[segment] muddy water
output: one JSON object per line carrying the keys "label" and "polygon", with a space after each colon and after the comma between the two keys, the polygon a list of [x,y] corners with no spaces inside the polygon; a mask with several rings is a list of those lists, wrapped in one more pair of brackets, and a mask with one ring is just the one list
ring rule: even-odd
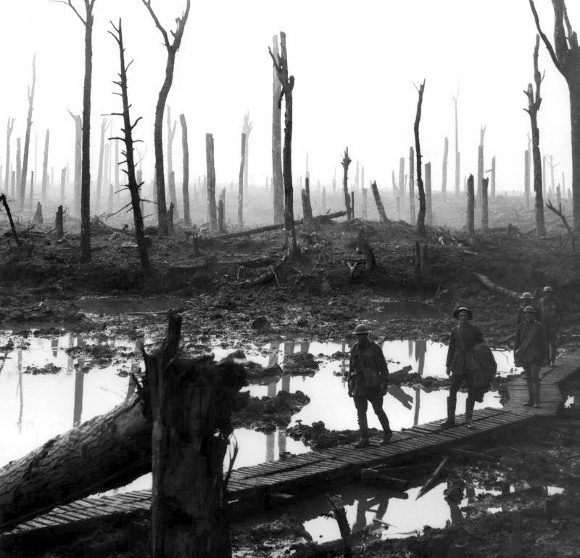
{"label": "muddy water", "polygon": [[[81,337],[63,333],[52,337],[34,336],[23,337],[0,331],[0,467],[26,454],[56,435],[65,432],[81,422],[108,411],[132,396],[134,390],[128,374],[143,365],[132,340],[101,337]],[[319,364],[319,370],[312,376],[284,376],[265,385],[252,385],[247,388],[253,396],[273,396],[280,391],[303,391],[312,401],[293,417],[292,424],[299,420],[306,424],[322,420],[330,430],[356,429],[356,414],[342,375],[346,367],[349,345],[347,341],[338,343],[286,343],[247,348],[246,352],[249,359],[266,366],[278,363],[284,368],[285,357],[290,353],[307,352],[314,355]],[[385,399],[385,407],[393,429],[398,430],[441,418],[445,415],[446,390],[429,391],[420,387],[391,387]],[[236,468],[278,459],[285,451],[296,454],[310,451],[305,445],[286,436],[283,428],[267,434],[240,428],[234,434],[239,446]],[[389,341],[382,345],[392,372],[408,364],[421,375],[443,377],[447,346],[425,341]],[[449,513],[422,515],[427,499],[422,498],[419,506],[412,504],[414,497],[410,492],[407,501],[391,497],[388,501],[388,518],[392,513],[397,520],[381,519],[388,523],[399,524],[397,528],[401,533],[427,525],[438,526]],[[316,519],[315,514],[311,517],[313,534],[320,530],[323,540],[334,538],[332,521]],[[368,505],[356,491],[349,493],[353,501],[347,514],[362,522],[359,504],[366,509]],[[508,352],[496,351],[500,374],[507,373],[514,367]],[[121,491],[150,487],[150,476],[144,476]],[[500,407],[497,393],[487,393],[481,406]],[[442,497],[442,490],[434,489],[429,497],[437,500],[442,510],[449,509]],[[211,347],[218,359],[230,352],[217,344]],[[379,428],[377,418],[369,411],[369,426]],[[461,412],[466,395],[461,393],[457,409]],[[363,512],[367,522],[372,520],[373,510]],[[316,526],[320,520],[325,528]],[[389,529],[389,537],[396,531]],[[308,513],[315,509],[314,503]]]}

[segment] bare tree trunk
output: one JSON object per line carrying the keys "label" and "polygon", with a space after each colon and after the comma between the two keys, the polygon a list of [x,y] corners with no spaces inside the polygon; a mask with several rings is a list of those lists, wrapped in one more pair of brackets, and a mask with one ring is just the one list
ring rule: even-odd
{"label": "bare tree trunk", "polygon": [[[19,247],[20,241],[16,231],[15,225],[12,216],[10,208],[7,202],[6,195],[1,193],[0,197],[0,201],[3,205],[8,217],[11,228],[12,233],[16,243]],[[2,510],[0,507],[0,527],[2,524]],[[0,502],[3,500],[0,496]]]}
{"label": "bare tree trunk", "polygon": [[9,189],[10,173],[10,140],[13,129],[14,122],[13,118],[8,117],[7,123],[6,142],[6,157],[5,180],[5,189],[7,193]]}
{"label": "bare tree trunk", "polygon": [[61,207],[64,203],[65,197],[66,175],[66,167],[64,167],[61,171],[60,193],[60,201]]}
{"label": "bare tree trunk", "polygon": [[475,215],[475,206],[474,183],[474,178],[472,174],[470,174],[467,183],[467,232],[470,239],[473,239],[475,235],[474,225]]}
{"label": "bare tree trunk", "polygon": [[410,216],[409,221],[412,226],[415,226],[416,223],[415,218],[415,190],[414,186],[415,182],[414,177],[414,149],[411,145],[409,153],[409,200]]}
{"label": "bare tree trunk", "polygon": [[185,115],[181,113],[180,120],[182,131],[182,141],[183,163],[183,193],[184,215],[184,222],[186,226],[191,226],[190,205],[189,182],[189,151],[188,142],[187,125]]}
{"label": "bare tree trunk", "polygon": [[478,148],[478,158],[477,177],[476,200],[476,205],[480,205],[479,204],[481,200],[481,196],[482,182],[484,174],[484,139],[486,128],[485,126],[482,126],[480,130],[480,144]]}
{"label": "bare tree trunk", "polygon": [[460,160],[459,145],[458,122],[458,94],[453,97],[454,106],[455,124],[455,195],[458,196],[460,192]]}
{"label": "bare tree trunk", "polygon": [[239,175],[238,202],[238,225],[241,231],[243,227],[243,209],[244,187],[244,172],[245,164],[246,142],[246,134],[242,131],[241,138],[241,159]]}
{"label": "bare tree trunk", "polygon": [[448,159],[448,152],[449,142],[447,137],[445,137],[444,144],[444,151],[442,169],[442,186],[441,190],[443,199],[447,198],[446,197],[447,189],[447,181]]}
{"label": "bare tree trunk", "polygon": [[20,189],[22,178],[22,168],[21,145],[21,138],[17,138],[17,143],[16,164],[16,168],[17,192],[15,192],[15,198],[17,195],[20,199]]}
{"label": "bare tree trunk", "polygon": [[494,199],[496,195],[496,157],[494,156],[492,157],[491,178],[491,198]]}
{"label": "bare tree trunk", "polygon": [[171,122],[171,110],[168,105],[166,108],[167,117],[166,115],[167,123],[167,150],[168,172],[168,180],[170,200],[174,205],[174,217],[178,216],[176,189],[175,178],[173,172],[173,151],[172,147],[176,131],[176,121]]}
{"label": "bare tree trunk", "polygon": [[352,209],[350,203],[350,198],[348,188],[348,168],[351,162],[351,160],[348,154],[348,147],[346,147],[344,155],[342,160],[343,172],[343,190],[345,203],[345,207],[347,212],[347,220],[352,220]]}
{"label": "bare tree trunk", "polygon": [[122,25],[120,20],[117,28],[113,25],[116,35],[112,33],[119,46],[120,60],[120,85],[123,109],[122,111],[124,138],[118,138],[123,140],[125,145],[125,161],[127,169],[125,172],[127,176],[132,208],[133,212],[136,240],[138,247],[140,262],[143,269],[147,274],[150,270],[151,266],[144,232],[143,219],[140,202],[141,202],[140,191],[142,184],[137,181],[134,157],[134,142],[132,133],[140,118],[138,118],[135,122],[131,122],[127,80],[127,66],[125,62],[125,47],[124,49]]}
{"label": "bare tree trunk", "polygon": [[426,223],[429,227],[433,225],[432,202],[432,192],[431,183],[432,185],[431,176],[431,162],[425,164],[425,191],[426,213]]}
{"label": "bare tree trunk", "polygon": [[[55,219],[55,223],[56,235],[57,239],[62,239],[64,235],[64,229],[63,224],[64,226],[63,220],[64,222],[63,213],[63,207],[64,206],[60,205],[57,210]],[[64,171],[63,174],[64,176]]]}
{"label": "bare tree trunk", "polygon": [[36,53],[33,57],[32,67],[33,71],[32,85],[28,92],[29,105],[27,119],[25,140],[20,188],[20,208],[24,208],[25,189],[27,178],[28,161],[29,155],[30,137],[32,122],[32,117],[36,80],[36,66],[35,62],[36,58]]}
{"label": "bare tree trunk", "polygon": [[225,209],[226,211],[225,202],[225,197],[226,191],[224,186],[219,197],[218,208],[218,230],[220,234],[226,234],[225,219]]}
{"label": "bare tree trunk", "polygon": [[217,212],[215,190],[216,185],[215,180],[214,151],[214,142],[212,134],[206,133],[206,150],[207,194],[209,217],[209,226],[211,231],[217,230]]}
{"label": "bare tree trunk", "polygon": [[314,222],[311,204],[310,195],[310,184],[308,175],[305,179],[305,187],[302,191],[303,217],[304,228],[307,233],[313,232],[314,228]]}
{"label": "bare tree trunk", "polygon": [[285,127],[283,153],[283,177],[285,196],[285,203],[284,218],[288,247],[288,255],[291,260],[298,254],[298,248],[296,240],[296,233],[294,225],[293,204],[292,161],[292,139],[293,117],[293,98],[294,76],[289,75],[286,41],[286,34],[281,31],[280,36],[281,52],[277,61],[270,49],[269,52],[282,87],[282,93],[279,102],[285,97]]}
{"label": "bare tree trunk", "polygon": [[[390,223],[386,215],[384,207],[381,199],[379,194],[377,185],[375,181],[372,182],[371,187],[377,208],[379,214],[379,218],[380,222],[385,224]],[[347,216],[348,219],[348,213]]]}
{"label": "bare tree trunk", "polygon": [[530,190],[530,151],[526,149],[525,154],[525,173],[524,188],[525,208],[527,209],[529,208]]}
{"label": "bare tree trunk", "polygon": [[405,161],[404,157],[401,157],[399,161],[399,167],[398,186],[399,196],[403,196],[405,192],[405,176],[404,169]]}
{"label": "bare tree trunk", "polygon": [[[274,213],[274,223],[277,224],[284,222],[284,189],[282,171],[281,110],[280,103],[282,92],[282,87],[278,77],[276,68],[273,69],[273,75],[272,141],[272,178]],[[273,56],[277,63],[279,61],[278,36],[273,36]]]}
{"label": "bare tree trunk", "polygon": [[168,95],[172,85],[175,65],[176,54],[181,44],[184,30],[188,18],[190,7],[190,0],[187,0],[186,9],[181,18],[176,19],[177,24],[176,31],[171,33],[173,38],[173,43],[153,10],[150,0],[142,0],[159,30],[162,35],[167,52],[167,58],[165,78],[159,94],[155,113],[154,136],[154,145],[155,149],[158,220],[158,231],[160,236],[166,236],[168,232],[163,155],[163,142],[162,138],[163,116]]}
{"label": "bare tree trunk", "polygon": [[50,130],[46,129],[45,144],[43,162],[42,187],[42,202],[46,201],[48,185],[49,178],[47,170],[48,168],[49,140],[50,142]]}
{"label": "bare tree trunk", "polygon": [[98,215],[100,211],[100,203],[101,197],[103,176],[104,166],[104,160],[103,162],[105,143],[105,134],[107,126],[107,121],[104,117],[101,122],[101,132],[100,139],[99,156],[96,193],[95,208],[96,215]]}
{"label": "bare tree trunk", "polygon": [[247,198],[249,194],[248,172],[249,164],[248,166],[249,158],[249,140],[250,134],[252,130],[252,124],[249,120],[249,113],[248,111],[244,117],[243,132],[246,137],[245,143],[244,164],[244,172],[243,176],[244,186],[244,192]]}
{"label": "bare tree trunk", "polygon": [[418,235],[425,237],[426,235],[425,219],[426,207],[425,193],[423,185],[422,174],[422,158],[420,144],[419,127],[421,116],[421,112],[423,96],[425,84],[425,79],[418,89],[419,94],[414,128],[416,155],[417,185],[419,200],[419,210],[417,218],[417,223],[416,230]]}
{"label": "bare tree trunk", "polygon": [[489,178],[484,178],[482,181],[482,195],[481,199],[482,211],[482,229],[483,233],[489,233],[489,224],[488,201],[488,192]]}

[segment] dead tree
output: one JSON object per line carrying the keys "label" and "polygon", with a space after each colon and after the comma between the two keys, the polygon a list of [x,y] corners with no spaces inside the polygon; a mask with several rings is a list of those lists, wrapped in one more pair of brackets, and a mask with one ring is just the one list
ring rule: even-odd
{"label": "dead tree", "polygon": [[14,123],[14,118],[8,117],[7,123],[6,142],[6,155],[5,178],[5,190],[8,194],[8,187],[10,179],[10,140],[13,129]]}
{"label": "dead tree", "polygon": [[[405,161],[404,157],[400,157],[399,164],[398,188],[398,189],[400,196],[403,196],[405,192],[405,175],[404,171]],[[364,169],[363,171],[363,177],[364,175]],[[363,186],[364,188],[364,184],[363,182]]]}
{"label": "dead tree", "polygon": [[538,125],[538,112],[540,108],[542,99],[540,93],[541,83],[543,79],[538,68],[538,60],[540,37],[536,34],[536,39],[533,56],[534,68],[535,93],[532,83],[528,83],[528,88],[524,92],[528,99],[528,108],[524,109],[528,113],[530,117],[532,140],[532,150],[534,174],[535,210],[536,232],[536,237],[540,238],[546,235],[545,223],[543,207],[541,156],[539,144],[540,135]]}
{"label": "dead tree", "polygon": [[96,198],[95,203],[95,210],[96,214],[99,214],[102,188],[103,174],[104,169],[103,167],[104,163],[103,161],[105,142],[105,134],[107,127],[107,121],[104,117],[101,122],[101,133],[100,137],[99,158],[97,178]]}
{"label": "dead tree", "polygon": [[91,106],[92,68],[92,36],[94,20],[93,10],[96,0],[84,0],[85,12],[84,19],[73,3],[73,0],[58,0],[68,5],[74,12],[83,24],[85,29],[85,68],[83,94],[82,139],[81,184],[81,256],[84,261],[89,261],[91,257],[90,224],[90,187],[91,183],[90,172],[90,140]]}
{"label": "dead tree", "polygon": [[414,176],[414,149],[411,145],[409,153],[409,200],[410,216],[409,221],[412,226],[416,225],[415,220],[415,192],[414,183],[415,185]]}
{"label": "dead tree", "polygon": [[494,156],[492,157],[491,176],[491,199],[495,198],[496,194],[496,157]]}
{"label": "dead tree", "polygon": [[525,208],[527,209],[529,208],[530,188],[530,151],[529,149],[525,151],[525,158],[524,163],[525,167],[524,172],[524,192]]}
{"label": "dead tree", "polygon": [[[0,197],[0,201],[3,205],[7,214],[11,228],[12,233],[16,243],[19,247],[20,241],[16,231],[15,225],[12,216],[10,208],[7,202],[6,195],[1,193]],[[0,525],[1,523],[1,514],[0,516]]]}
{"label": "dead tree", "polygon": [[467,232],[470,239],[473,239],[475,235],[474,227],[475,211],[475,203],[474,182],[474,178],[472,174],[470,174],[467,181]]}
{"label": "dead tree", "polygon": [[561,219],[566,229],[572,245],[573,250],[575,250],[575,234],[574,232],[568,223],[566,218],[562,211],[561,203],[557,210],[554,206],[549,199],[546,207],[549,209]]}
{"label": "dead tree", "polygon": [[425,193],[426,213],[425,217],[426,219],[426,223],[429,227],[433,225],[432,202],[432,191],[431,168],[431,162],[425,164]]}
{"label": "dead tree", "polygon": [[244,186],[244,192],[247,197],[249,193],[248,187],[249,188],[248,178],[249,174],[248,167],[249,169],[248,161],[249,163],[249,139],[253,126],[249,119],[249,113],[248,111],[244,117],[243,132],[246,138],[245,142],[244,165],[244,172],[243,176]]}
{"label": "dead tree", "polygon": [[244,188],[244,173],[245,165],[246,143],[246,135],[242,130],[241,139],[241,158],[239,176],[238,201],[238,225],[241,231],[243,227],[243,210]]}
{"label": "dead tree", "polygon": [[144,230],[141,204],[140,189],[143,183],[137,181],[134,157],[134,146],[133,131],[141,118],[140,117],[132,123],[130,115],[130,107],[128,95],[127,74],[128,66],[125,61],[125,52],[121,20],[119,20],[118,28],[111,24],[115,32],[110,32],[119,46],[120,66],[119,81],[115,83],[120,87],[123,109],[122,113],[114,113],[114,115],[123,117],[123,138],[113,138],[124,141],[125,149],[122,153],[125,157],[126,169],[122,169],[127,177],[134,219],[135,234],[141,266],[147,274],[151,268]]}
{"label": "dead tree", "polygon": [[157,189],[158,229],[160,237],[168,234],[167,214],[163,154],[163,141],[162,137],[163,115],[168,95],[172,85],[175,65],[176,54],[181,44],[184,30],[190,10],[190,0],[187,0],[186,8],[181,18],[176,19],[176,30],[171,32],[173,40],[171,41],[167,32],[160,22],[151,5],[151,0],[142,0],[162,36],[167,52],[167,58],[165,78],[159,94],[155,113],[154,136],[156,181]]}
{"label": "dead tree", "polygon": [[168,177],[168,181],[170,201],[174,204],[174,217],[176,217],[178,213],[175,178],[173,168],[173,151],[172,147],[176,131],[176,121],[171,121],[171,110],[168,104],[166,108],[167,132],[167,155]]}
{"label": "dead tree", "polygon": [[46,129],[44,153],[43,162],[42,187],[42,192],[41,194],[43,202],[46,200],[49,178],[48,173],[48,160],[49,148],[50,134],[50,130]]}
{"label": "dead tree", "polygon": [[554,15],[554,47],[550,42],[548,38],[541,29],[539,18],[535,7],[534,0],[529,1],[538,32],[545,44],[555,66],[566,80],[569,90],[572,145],[572,175],[573,215],[573,228],[576,233],[580,233],[580,49],[576,32],[574,32],[568,17],[565,0],[552,0]]}
{"label": "dead tree", "polygon": [[64,204],[65,196],[66,174],[66,167],[64,167],[61,171],[60,192],[60,205]]}
{"label": "dead tree", "polygon": [[[282,152],[281,129],[281,111],[280,100],[282,92],[282,87],[278,77],[276,68],[274,66],[273,75],[273,91],[272,124],[272,181],[273,193],[274,215],[274,224],[281,224],[284,220],[284,190],[282,170]],[[272,55],[277,62],[279,59],[278,36],[273,36],[273,51]]]}
{"label": "dead tree", "polygon": [[15,199],[18,196],[20,188],[22,174],[21,151],[21,138],[17,138],[16,166],[16,188],[14,194]]}
{"label": "dead tree", "polygon": [[225,202],[225,197],[226,191],[224,186],[219,196],[218,205],[218,212],[217,210],[218,218],[218,231],[221,235],[226,233],[225,218],[225,209],[226,211]]}
{"label": "dead tree", "polygon": [[64,206],[60,205],[57,210],[55,218],[55,224],[56,236],[59,240],[63,238],[64,234],[64,226],[63,207]]}
{"label": "dead tree", "polygon": [[27,178],[28,161],[30,144],[30,135],[32,123],[32,117],[36,80],[36,53],[33,57],[32,68],[32,85],[28,90],[28,99],[29,103],[26,128],[24,150],[22,165],[21,181],[19,186],[20,188],[20,208],[24,208],[25,190]]}
{"label": "dead tree", "polygon": [[483,178],[482,183],[481,199],[482,215],[482,230],[485,234],[489,232],[489,223],[488,200],[488,192],[489,178]]}
{"label": "dead tree", "polygon": [[75,124],[75,154],[74,177],[73,208],[74,215],[78,215],[80,211],[81,176],[82,172],[82,119],[80,115],[74,114],[69,110],[69,113]]}
{"label": "dead tree", "polygon": [[180,114],[180,120],[182,131],[182,141],[183,163],[183,185],[182,190],[184,209],[184,222],[187,227],[191,225],[189,190],[189,151],[186,119],[184,114]]}
{"label": "dead tree", "polygon": [[458,122],[458,100],[459,90],[457,94],[453,98],[455,120],[455,195],[458,196],[460,192],[460,156],[459,145]]}
{"label": "dead tree", "polygon": [[416,158],[417,185],[419,200],[419,211],[417,217],[417,221],[416,230],[418,235],[425,237],[426,235],[425,219],[426,209],[426,202],[422,176],[422,159],[420,143],[419,128],[420,122],[425,81],[425,79],[418,89],[418,102],[414,127]]}
{"label": "dead tree", "polygon": [[310,180],[308,176],[306,176],[305,181],[305,188],[301,192],[302,201],[303,209],[303,217],[304,229],[306,233],[311,233],[314,228],[314,222],[312,209],[310,197]]}
{"label": "dead tree", "polygon": [[481,200],[482,181],[484,174],[484,139],[486,128],[486,126],[481,126],[480,131],[480,143],[478,147],[478,159],[477,176],[476,203],[479,204]]}
{"label": "dead tree", "polygon": [[348,168],[352,160],[350,158],[348,154],[348,146],[345,150],[341,164],[342,164],[343,168],[343,189],[345,204],[347,215],[347,220],[352,220],[352,210],[350,202],[350,198],[348,190]]}
{"label": "dead tree", "polygon": [[[379,219],[381,223],[389,224],[389,220],[387,217],[377,186],[376,181],[372,181],[371,187],[377,208],[379,215]],[[348,214],[347,217],[348,219]]]}
{"label": "dead tree", "polygon": [[211,231],[217,230],[217,211],[215,194],[216,182],[214,156],[214,142],[212,134],[206,133],[206,156],[207,178],[207,195],[209,215],[209,226]]}
{"label": "dead tree", "polygon": [[280,96],[278,100],[280,108],[283,97],[285,100],[285,122],[283,156],[283,178],[285,197],[284,219],[288,249],[288,258],[293,259],[298,253],[298,249],[294,224],[293,205],[292,160],[292,139],[293,117],[293,91],[295,80],[294,76],[289,74],[285,32],[280,32],[280,39],[281,52],[279,58],[275,58],[270,48],[268,49],[280,82],[282,87]]}
{"label": "dead tree", "polygon": [[448,152],[449,142],[447,137],[445,137],[444,142],[444,150],[442,168],[442,183],[441,190],[443,199],[447,198],[446,197],[447,189],[447,180],[448,158]]}

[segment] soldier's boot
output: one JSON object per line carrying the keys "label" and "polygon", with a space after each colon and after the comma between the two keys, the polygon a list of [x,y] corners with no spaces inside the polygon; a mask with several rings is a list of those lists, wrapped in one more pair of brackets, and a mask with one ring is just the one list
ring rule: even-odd
{"label": "soldier's boot", "polygon": [[361,448],[365,447],[369,445],[368,424],[366,415],[358,414],[359,434],[359,441],[355,444],[355,448]]}
{"label": "soldier's boot", "polygon": [[449,396],[447,399],[447,419],[442,425],[443,428],[453,427],[455,424],[456,397]]}
{"label": "soldier's boot", "polygon": [[393,435],[393,433],[390,427],[389,421],[387,416],[384,410],[378,417],[381,425],[383,429],[383,438],[380,443],[382,445],[388,445]]}
{"label": "soldier's boot", "polygon": [[466,401],[465,423],[468,428],[472,428],[472,418],[475,401],[468,397]]}
{"label": "soldier's boot", "polygon": [[540,381],[534,381],[534,408],[540,408]]}
{"label": "soldier's boot", "polygon": [[527,402],[522,405],[526,407],[531,407],[533,406],[535,402],[534,387],[533,383],[530,381],[528,381],[527,384],[529,394],[529,398]]}

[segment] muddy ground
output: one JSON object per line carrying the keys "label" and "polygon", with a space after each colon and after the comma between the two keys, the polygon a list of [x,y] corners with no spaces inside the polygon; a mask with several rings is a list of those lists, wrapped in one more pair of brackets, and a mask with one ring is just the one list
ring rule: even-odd
{"label": "muddy ground", "polygon": [[[567,309],[568,319],[561,333],[561,352],[577,350],[580,338],[580,322],[574,321],[580,309],[580,259],[559,223],[552,220],[546,239],[535,239],[532,215],[522,213],[516,225],[497,226],[489,233],[469,240],[461,229],[429,228],[427,239],[419,238],[412,227],[400,221],[388,224],[328,221],[309,234],[297,229],[301,256],[295,261],[284,260],[284,232],[274,230],[249,237],[220,239],[201,232],[195,247],[190,234],[177,224],[174,236],[164,240],[151,235],[154,273],[145,277],[140,269],[133,237],[127,231],[95,221],[92,263],[81,262],[78,235],[71,226],[61,242],[39,227],[22,233],[20,248],[5,234],[5,249],[0,255],[0,315],[4,329],[25,332],[63,328],[109,336],[123,335],[139,340],[144,334],[163,337],[167,307],[177,309],[184,315],[182,349],[189,354],[203,350],[214,338],[233,350],[277,340],[342,340],[361,320],[371,326],[375,340],[404,338],[446,340],[453,323],[452,310],[461,303],[474,311],[474,320],[492,346],[509,346],[518,300],[484,286],[474,273],[483,274],[494,283],[515,292],[538,292],[546,284],[553,286]],[[548,498],[540,488],[503,501],[501,513],[485,513],[486,508],[498,506],[489,497],[472,499],[462,522],[441,530],[428,530],[421,536],[382,542],[376,528],[353,540],[355,556],[431,556],[442,546],[466,544],[465,556],[512,556],[520,537],[525,556],[577,556],[580,528],[576,505],[580,489],[575,479],[580,462],[579,422],[559,418],[530,429],[525,437],[503,439],[482,448],[470,448],[487,456],[450,464],[447,475],[454,480],[455,497],[472,481],[481,486],[523,480],[536,487],[555,484],[566,489],[563,495]],[[129,521],[105,523],[95,531],[52,541],[30,540],[11,550],[10,556],[64,557],[83,556],[147,557],[148,518],[140,514]],[[307,542],[302,527],[278,509],[276,519],[266,518],[248,528],[234,527],[234,543],[239,556],[322,555],[333,550]],[[369,270],[360,264],[351,275],[347,264],[363,257],[354,250],[362,226],[379,265]],[[427,244],[427,264],[422,275],[415,272],[416,242]],[[537,510],[523,513],[520,531],[513,510]]]}

